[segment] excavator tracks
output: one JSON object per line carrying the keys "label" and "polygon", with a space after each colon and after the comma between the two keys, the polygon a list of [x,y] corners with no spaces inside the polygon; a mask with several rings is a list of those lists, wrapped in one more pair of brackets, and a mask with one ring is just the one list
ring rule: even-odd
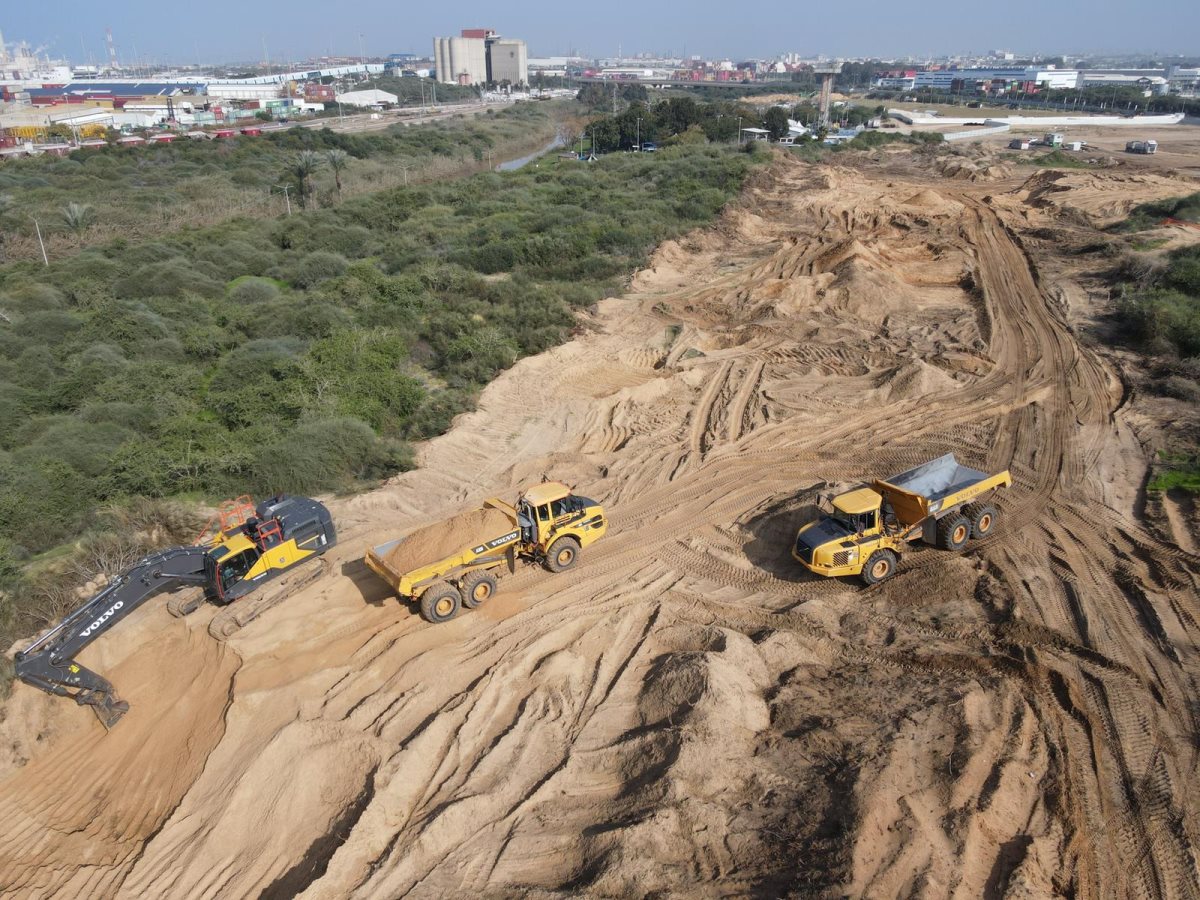
{"label": "excavator tracks", "polygon": [[319,557],[315,564],[303,564],[277,579],[269,585],[245,598],[235,601],[217,613],[209,624],[209,634],[218,641],[224,641],[271,609],[282,603],[290,596],[327,575],[332,569],[331,563],[323,557]]}

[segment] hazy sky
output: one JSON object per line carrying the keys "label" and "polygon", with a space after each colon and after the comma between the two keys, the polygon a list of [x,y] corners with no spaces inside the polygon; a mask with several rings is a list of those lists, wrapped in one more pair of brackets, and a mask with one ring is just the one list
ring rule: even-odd
{"label": "hazy sky", "polygon": [[484,3],[473,0],[426,4],[379,0],[205,0],[199,3],[174,3],[167,0],[111,0],[85,3],[78,0],[6,0],[0,11],[0,28],[9,42],[23,39],[77,62],[102,59],[104,26],[112,26],[120,60],[139,58],[178,62],[262,59],[264,38],[272,61],[328,53],[357,55],[361,39],[367,55],[400,52],[430,53],[434,35],[456,35],[463,27],[488,27],[528,42],[531,56],[559,55],[574,49],[595,57],[644,50],[717,56],[764,56],[790,51],[803,54],[854,55],[934,54],[1008,48],[1021,52],[1135,51],[1200,54],[1200,1],[1162,0],[1147,8],[1109,1],[961,0],[831,2],[826,5],[765,0],[669,4],[632,0]]}

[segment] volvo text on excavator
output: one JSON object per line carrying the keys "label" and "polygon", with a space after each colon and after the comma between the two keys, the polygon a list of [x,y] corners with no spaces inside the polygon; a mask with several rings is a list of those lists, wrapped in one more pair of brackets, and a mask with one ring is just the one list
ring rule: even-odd
{"label": "volvo text on excavator", "polygon": [[[316,559],[336,543],[336,532],[327,507],[313,499],[280,495],[254,505],[247,496],[225,504],[194,545],[169,548],[145,557],[113,578],[106,587],[15,656],[15,675],[24,682],[56,695],[74,698],[80,705],[89,705],[109,729],[130,709],[106,679],[75,661],[77,654],[153,596],[161,592],[194,585],[167,604],[173,615],[187,615],[207,600],[225,607],[209,625],[210,634],[222,640],[305,584],[320,576],[326,568],[323,560],[299,573],[284,575],[302,563]],[[260,591],[267,582],[272,584],[268,591]]]}

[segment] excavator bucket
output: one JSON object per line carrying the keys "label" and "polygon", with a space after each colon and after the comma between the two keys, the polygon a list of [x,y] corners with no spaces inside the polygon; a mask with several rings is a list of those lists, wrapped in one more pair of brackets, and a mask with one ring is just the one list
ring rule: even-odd
{"label": "excavator bucket", "polygon": [[78,704],[91,706],[93,710],[106,729],[112,729],[130,709],[129,702],[117,699],[112,691],[107,692],[81,692],[76,698]]}

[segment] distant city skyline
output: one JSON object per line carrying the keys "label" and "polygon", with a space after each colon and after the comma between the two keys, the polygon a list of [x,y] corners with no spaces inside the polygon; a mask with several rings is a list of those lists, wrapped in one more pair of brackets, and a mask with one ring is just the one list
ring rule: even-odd
{"label": "distant city skyline", "polygon": [[1012,0],[1007,4],[973,5],[937,0],[917,8],[870,0],[848,8],[840,4],[802,8],[774,0],[736,6],[698,1],[686,17],[675,4],[660,7],[621,0],[587,6],[537,2],[504,8],[471,0],[444,7],[403,9],[382,0],[364,0],[345,6],[312,0],[259,0],[253,3],[210,0],[199,14],[195,8],[142,0],[102,4],[70,1],[58,4],[21,4],[0,12],[0,28],[8,42],[23,40],[77,64],[102,63],[106,57],[103,32],[111,25],[120,60],[175,64],[298,60],[327,54],[349,56],[410,52],[429,56],[434,36],[456,36],[462,28],[487,27],[527,42],[531,56],[564,55],[573,49],[594,58],[648,52],[739,58],[765,58],[792,51],[807,56],[887,57],[980,54],[1003,48],[1022,54],[1058,55],[1063,53],[1200,54],[1200,5],[1192,0],[1163,0],[1149,17],[1126,10],[1122,17],[1104,5],[1067,3],[1048,6],[1031,0]]}

